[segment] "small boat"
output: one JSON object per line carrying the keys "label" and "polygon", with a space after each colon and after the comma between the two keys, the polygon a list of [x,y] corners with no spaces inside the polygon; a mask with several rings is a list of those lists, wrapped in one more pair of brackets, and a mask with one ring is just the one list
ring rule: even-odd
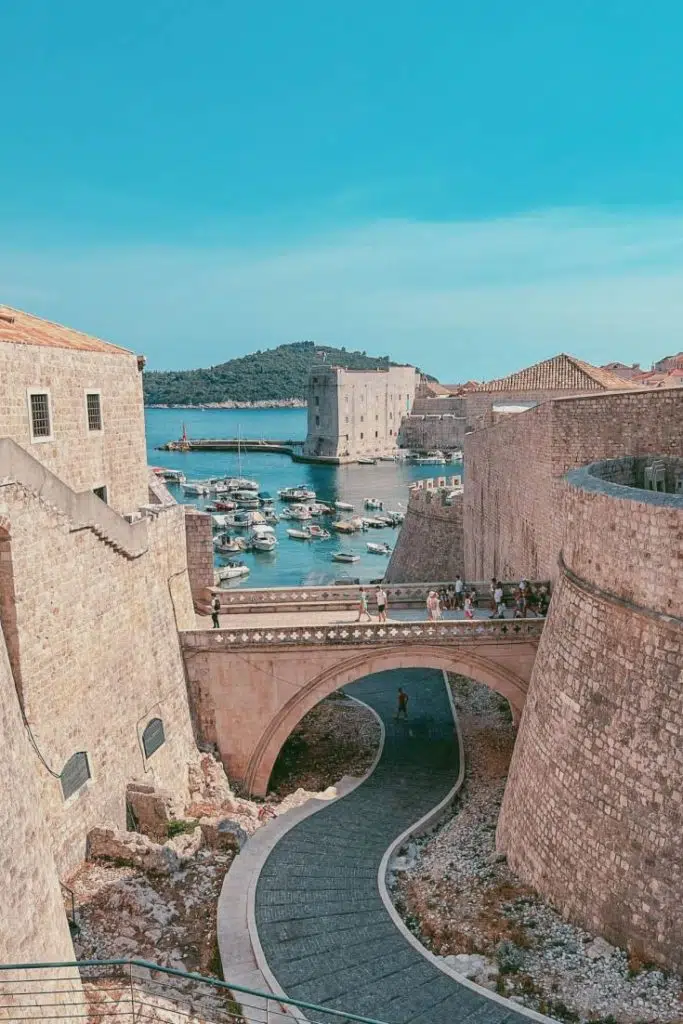
{"label": "small boat", "polygon": [[294,504],[295,505],[290,506],[290,518],[292,518],[301,521],[307,520],[311,518],[311,512],[307,506]]}
{"label": "small boat", "polygon": [[352,563],[360,561],[360,555],[348,552],[339,551],[341,552],[335,552],[332,556],[332,560],[339,562]]}
{"label": "small boat", "polygon": [[228,533],[215,539],[214,544],[216,553],[223,555],[229,555],[246,550],[246,542],[243,538],[231,537]]}
{"label": "small boat", "polygon": [[304,485],[298,485],[300,486],[281,489],[278,493],[280,500],[286,502],[301,502],[310,500],[314,501],[317,493]]}
{"label": "small boat", "polygon": [[235,501],[223,500],[216,500],[213,504],[213,509],[218,512],[223,512],[234,511],[236,507]]}
{"label": "small boat", "polygon": [[368,552],[381,555],[388,555],[391,553],[391,549],[387,543],[381,543],[367,542],[366,545]]}
{"label": "small boat", "polygon": [[331,535],[328,531],[321,528],[314,523],[310,526],[301,528],[302,529],[292,528],[287,530],[287,534],[291,539],[306,540],[326,540],[330,539]]}
{"label": "small boat", "polygon": [[224,530],[228,527],[234,525],[234,516],[224,513],[219,513],[217,514],[212,514],[212,525],[214,530]]}
{"label": "small boat", "polygon": [[259,492],[259,482],[245,478],[238,477],[236,478],[226,478],[225,483],[227,490],[232,491],[237,491],[241,490]]}
{"label": "small boat", "polygon": [[255,550],[268,552],[273,550],[277,545],[277,539],[275,535],[273,527],[266,524],[260,524],[254,527],[248,538],[248,542]]}
{"label": "small boat", "polygon": [[262,512],[265,522],[270,524],[279,522],[280,517],[273,508],[267,506],[264,507]]}
{"label": "small boat", "polygon": [[259,501],[262,506],[270,506],[274,505],[274,499],[269,492],[265,491],[258,492],[258,497]]}
{"label": "small boat", "polygon": [[225,483],[222,481],[210,482],[210,489],[211,493],[218,495],[226,495],[229,489]]}
{"label": "small boat", "polygon": [[250,571],[249,567],[241,562],[231,562],[226,565],[217,568],[214,572],[215,579],[219,583],[236,579],[249,575]]}
{"label": "small boat", "polygon": [[360,465],[377,465],[377,459],[373,458],[359,458],[356,462]]}
{"label": "small boat", "polygon": [[313,516],[322,515],[327,515],[334,514],[334,509],[328,505],[320,502],[316,502],[308,506]]}
{"label": "small boat", "polygon": [[331,528],[340,533],[349,533],[347,534],[358,532],[362,527],[362,521],[354,519],[352,520],[340,520],[333,523]]}
{"label": "small boat", "polygon": [[183,471],[163,468],[157,468],[154,472],[158,475],[166,482],[171,483],[181,484],[186,481],[186,477]]}
{"label": "small boat", "polygon": [[380,529],[384,528],[388,525],[384,520],[377,517],[364,517],[362,521],[364,528]]}
{"label": "small boat", "polygon": [[257,509],[261,506],[259,500],[256,494],[252,491],[239,490],[230,492],[231,497],[239,508],[248,509]]}
{"label": "small boat", "polygon": [[210,492],[210,487],[208,483],[201,481],[187,481],[182,484],[183,493],[198,496],[208,496]]}
{"label": "small boat", "polygon": [[265,519],[262,513],[257,510],[240,510],[234,513],[234,528],[242,529],[265,523]]}
{"label": "small boat", "polygon": [[350,503],[341,501],[335,501],[335,508],[342,511],[354,511],[354,505]]}
{"label": "small boat", "polygon": [[447,462],[443,452],[436,450],[427,453],[425,456],[418,456],[415,460],[418,464],[425,465],[443,465]]}
{"label": "small boat", "polygon": [[366,498],[364,503],[366,508],[372,509],[383,510],[383,502],[376,498]]}

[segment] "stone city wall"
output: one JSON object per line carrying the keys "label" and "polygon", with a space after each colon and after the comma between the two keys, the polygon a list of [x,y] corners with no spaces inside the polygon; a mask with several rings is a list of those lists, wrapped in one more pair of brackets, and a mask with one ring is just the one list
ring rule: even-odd
{"label": "stone city wall", "polygon": [[680,908],[683,903],[683,868],[679,847],[683,816],[683,593],[680,582],[683,527],[683,497],[618,486],[600,479],[600,466],[569,473],[565,498],[566,526],[563,542],[563,566],[539,648],[513,759],[498,830],[498,843],[514,869],[572,919],[639,954],[640,958],[683,969]]}
{"label": "stone city wall", "polygon": [[463,493],[451,497],[449,488],[435,490],[427,487],[413,487],[411,491],[405,519],[401,527],[384,579],[390,583],[406,583],[433,580],[454,580],[456,575],[464,573],[463,519]]}
{"label": "stone city wall", "polygon": [[[108,503],[119,512],[129,512],[146,502],[148,492],[142,384],[136,356],[131,353],[103,353],[44,346],[0,343],[0,378],[3,388],[3,400],[0,404],[0,436],[13,439],[77,492],[106,486]],[[29,389],[48,389],[50,398],[52,436],[51,440],[31,441],[28,393]],[[86,408],[86,394],[88,390],[101,393],[102,431],[89,431]]]}
{"label": "stone city wall", "polygon": [[23,724],[3,635],[0,627],[0,796],[0,877],[2,881],[2,913],[0,917],[0,963],[18,963],[74,960],[74,953],[52,853],[52,837],[42,811],[36,774],[39,763]]}
{"label": "stone city wall", "polygon": [[[41,790],[39,799],[51,834],[57,868],[63,878],[84,858],[86,833],[93,825],[108,822],[125,828],[125,786],[133,780],[154,784],[174,792],[181,804],[187,793],[187,766],[196,756],[177,630],[195,626],[186,564],[184,510],[178,505],[162,507],[147,519],[148,551],[130,559],[89,529],[76,529],[65,514],[19,483],[8,483],[0,489],[0,514],[5,525],[2,553],[7,567],[0,578],[5,595],[0,611],[14,610],[3,622],[19,672],[25,713],[44,761],[58,775],[74,752],[87,751],[92,779],[65,802],[59,781],[33,757]],[[163,722],[166,742],[148,759],[144,756],[141,737],[147,723],[158,716]]]}
{"label": "stone city wall", "polygon": [[611,392],[560,399],[504,419],[495,425],[467,435],[464,449],[466,481],[464,520],[465,571],[471,578],[556,578],[563,525],[563,476],[569,469],[601,459],[630,455],[679,453],[683,426],[683,388],[664,391]]}
{"label": "stone city wall", "polygon": [[188,572],[192,596],[195,602],[201,601],[205,596],[205,589],[214,586],[214,562],[213,529],[211,516],[194,508],[185,507],[185,526]]}

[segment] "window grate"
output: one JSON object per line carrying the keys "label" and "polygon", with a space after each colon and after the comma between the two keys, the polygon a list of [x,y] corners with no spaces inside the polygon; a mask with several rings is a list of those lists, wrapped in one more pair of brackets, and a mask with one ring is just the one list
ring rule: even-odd
{"label": "window grate", "polygon": [[87,393],[86,398],[87,407],[88,427],[89,431],[102,431],[101,399],[99,393]]}
{"label": "window grate", "polygon": [[150,721],[143,732],[142,740],[145,757],[149,758],[157,750],[165,743],[165,736],[163,723],[160,718],[155,718]]}
{"label": "window grate", "polygon": [[49,398],[48,394],[44,393],[35,393],[30,395],[32,430],[33,437],[50,437],[51,433]]}
{"label": "window grate", "polygon": [[64,798],[67,799],[83,786],[91,777],[87,755],[85,752],[78,752],[71,757],[64,767],[60,777]]}

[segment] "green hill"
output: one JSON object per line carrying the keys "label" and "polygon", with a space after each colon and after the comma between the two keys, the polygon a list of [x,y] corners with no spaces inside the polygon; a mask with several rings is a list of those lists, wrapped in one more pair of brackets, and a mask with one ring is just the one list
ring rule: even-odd
{"label": "green hill", "polygon": [[152,371],[144,373],[143,380],[145,403],[149,405],[196,405],[229,401],[247,402],[269,400],[303,399],[309,370],[313,363],[320,361],[320,353],[326,353],[326,363],[352,369],[367,370],[399,365],[390,361],[388,357],[369,357],[363,352],[316,345],[308,340],[254,353],[205,369],[181,371]]}

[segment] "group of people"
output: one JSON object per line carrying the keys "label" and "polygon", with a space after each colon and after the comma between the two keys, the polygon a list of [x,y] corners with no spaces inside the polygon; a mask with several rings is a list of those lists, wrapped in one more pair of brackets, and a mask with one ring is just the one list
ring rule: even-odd
{"label": "group of people", "polygon": [[[479,596],[475,587],[464,583],[461,576],[457,575],[454,582],[438,590],[429,590],[426,600],[427,617],[429,621],[439,621],[445,610],[463,611],[465,619],[473,619],[479,602]],[[525,618],[531,615],[546,616],[550,598],[547,587],[543,585],[536,589],[526,579],[522,579],[512,592],[513,618]],[[490,580],[489,619],[505,618],[508,606],[503,585],[501,581],[494,577]],[[380,585],[376,587],[375,596],[378,620],[381,624],[387,621],[388,600],[386,590]],[[366,588],[360,587],[357,622],[373,620],[369,609],[369,596]]]}

